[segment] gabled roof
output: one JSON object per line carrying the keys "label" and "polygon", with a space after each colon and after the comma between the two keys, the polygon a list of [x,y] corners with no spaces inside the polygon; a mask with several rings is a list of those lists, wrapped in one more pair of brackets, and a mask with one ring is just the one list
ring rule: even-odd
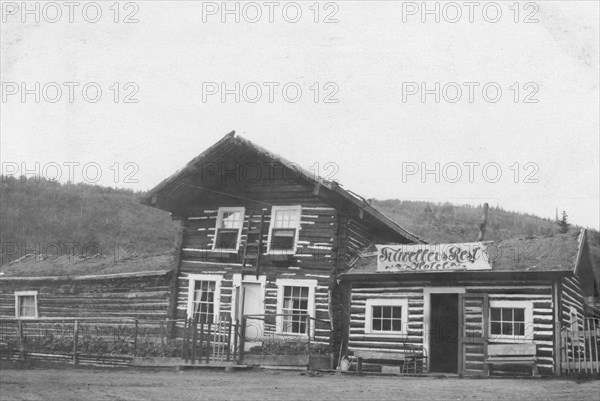
{"label": "gabled roof", "polygon": [[[294,163],[257,145],[249,140],[235,135],[235,131],[232,131],[216,143],[194,158],[181,169],[161,182],[142,197],[141,203],[172,212],[168,200],[177,196],[176,191],[183,186],[193,187],[200,167],[203,163],[212,161],[219,157],[240,149],[251,152],[273,163],[278,163],[291,170],[304,182],[317,188],[316,193],[318,197],[329,203],[341,203],[357,212],[357,214],[378,227],[402,236],[409,243],[425,243],[422,239],[407,231],[385,216],[371,205],[362,197],[342,188],[338,182],[324,180]],[[229,195],[223,191],[224,196]]]}
{"label": "gabled roof", "polygon": [[[580,232],[557,234],[547,237],[536,237],[529,239],[518,238],[484,243],[493,270],[477,272],[483,274],[498,272],[563,272],[578,273],[586,239],[586,230]],[[381,275],[400,274],[405,276],[415,272],[408,272],[394,273],[377,270],[377,254],[373,245],[363,251],[361,255],[351,264],[351,268],[341,276]]]}

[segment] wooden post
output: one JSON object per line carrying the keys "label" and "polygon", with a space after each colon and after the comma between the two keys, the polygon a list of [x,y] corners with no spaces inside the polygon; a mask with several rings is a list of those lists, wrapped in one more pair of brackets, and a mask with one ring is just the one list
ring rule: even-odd
{"label": "wooden post", "polygon": [[227,321],[227,336],[226,355],[226,361],[228,362],[230,361],[230,357],[231,349],[230,350],[231,344],[231,335],[232,323],[231,318],[232,317],[228,316]]}
{"label": "wooden post", "polygon": [[311,355],[311,346],[310,337],[311,333],[310,320],[310,315],[306,315],[306,323],[307,339],[307,343],[308,363],[308,369],[310,369]]}
{"label": "wooden post", "polygon": [[134,333],[133,356],[136,357],[137,353],[137,347],[138,329],[138,321],[137,319],[135,320]]}
{"label": "wooden post", "polygon": [[239,345],[240,343],[239,352],[239,359],[238,364],[242,364],[243,362],[244,353],[245,341],[245,335],[247,319],[245,316],[242,316],[241,323],[240,332],[240,336]]}
{"label": "wooden post", "polygon": [[20,359],[24,361],[26,358],[26,342],[24,334],[23,322],[19,319],[18,324],[19,335],[20,341],[19,345],[20,351]]}
{"label": "wooden post", "polygon": [[79,322],[80,321],[76,320],[74,325],[73,342],[73,363],[76,367],[79,363],[78,350],[78,346],[79,326]]}
{"label": "wooden post", "polygon": [[[193,322],[192,329],[192,344],[191,351],[192,349],[191,356],[191,364],[195,364],[197,353],[197,331],[198,315],[195,315]],[[202,330],[202,326],[201,324],[201,328]]]}
{"label": "wooden post", "polygon": [[184,362],[187,363],[188,361],[188,351],[187,347],[188,329],[188,325],[189,319],[185,319],[184,322],[184,327],[182,345],[182,357],[184,358]]}
{"label": "wooden post", "polygon": [[238,334],[239,336],[238,328],[238,324],[237,321],[233,327],[234,338],[233,353],[233,361],[237,363],[239,362],[237,359],[238,353],[238,349],[237,351],[238,345]]}
{"label": "wooden post", "polygon": [[204,319],[202,319],[200,323],[200,349],[198,357],[199,363],[200,365],[202,362],[203,349],[204,337]]}
{"label": "wooden post", "polygon": [[206,360],[207,364],[210,363],[210,357],[211,351],[210,353],[211,341],[211,321],[207,322],[207,345],[206,350],[207,348],[206,356]]}

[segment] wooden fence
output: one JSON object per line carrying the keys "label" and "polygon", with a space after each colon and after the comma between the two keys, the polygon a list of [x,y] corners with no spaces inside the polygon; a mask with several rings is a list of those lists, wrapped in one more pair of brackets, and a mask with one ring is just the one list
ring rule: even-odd
{"label": "wooden fence", "polygon": [[167,340],[168,326],[173,323],[165,320],[153,321],[140,321],[135,319],[93,318],[46,318],[26,320],[3,318],[0,322],[0,357],[7,360],[60,362],[78,365],[113,366],[130,366],[133,358],[148,351],[147,346],[151,346],[151,351],[160,351],[165,349]]}
{"label": "wooden fence", "polygon": [[561,350],[562,372],[567,374],[580,373],[600,373],[600,319],[596,318],[584,318],[582,326],[578,325],[577,329],[566,328],[561,331]]}

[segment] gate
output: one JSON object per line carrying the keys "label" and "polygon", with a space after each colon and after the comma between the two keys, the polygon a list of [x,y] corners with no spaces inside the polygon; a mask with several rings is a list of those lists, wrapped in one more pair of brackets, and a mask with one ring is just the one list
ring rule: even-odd
{"label": "gate", "polygon": [[599,358],[600,338],[600,319],[596,318],[585,318],[583,321],[583,326],[578,326],[576,329],[566,328],[561,329],[561,349],[562,373],[600,373],[600,362]]}
{"label": "gate", "polygon": [[[196,362],[210,364],[226,364],[232,362],[236,359],[237,349],[237,336],[234,334],[237,329],[237,325],[232,325],[231,316],[224,314],[213,322],[198,321],[198,315],[193,319],[187,319],[184,324],[183,340],[182,347],[182,359],[187,363],[195,364]],[[232,345],[232,337],[235,341]]]}

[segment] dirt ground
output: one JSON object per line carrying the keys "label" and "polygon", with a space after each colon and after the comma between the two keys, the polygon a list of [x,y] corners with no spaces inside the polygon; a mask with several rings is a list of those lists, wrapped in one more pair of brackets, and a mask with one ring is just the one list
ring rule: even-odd
{"label": "dirt ground", "polygon": [[329,374],[313,377],[290,371],[238,371],[231,373],[204,370],[170,371],[109,370],[103,369],[36,369],[0,369],[0,400],[158,400],[162,401],[179,400],[367,400],[529,400],[600,400],[600,381],[587,381],[579,383],[569,380],[541,379],[473,379],[418,377],[344,376]]}

